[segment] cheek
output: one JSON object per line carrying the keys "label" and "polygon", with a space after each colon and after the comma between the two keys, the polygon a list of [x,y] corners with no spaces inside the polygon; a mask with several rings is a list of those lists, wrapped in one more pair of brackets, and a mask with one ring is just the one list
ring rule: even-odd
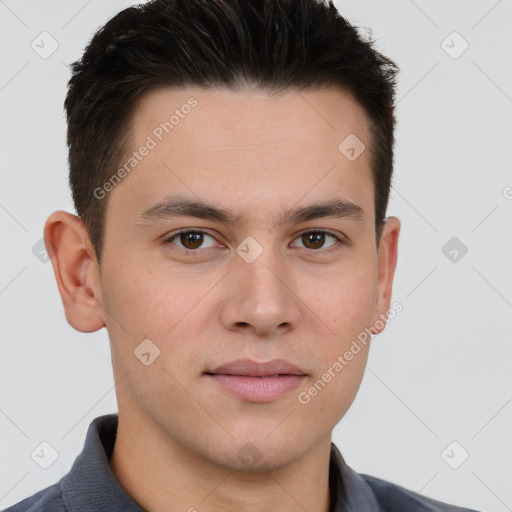
{"label": "cheek", "polygon": [[[303,425],[310,426],[312,430],[318,429],[317,420],[322,417],[321,430],[325,435],[331,432],[345,414],[352,404],[357,394],[363,376],[368,354],[368,345],[359,343],[359,347],[349,344],[332,354],[325,365],[306,387],[300,391],[297,397],[297,407]],[[345,356],[350,352],[350,360]]]}
{"label": "cheek", "polygon": [[[167,369],[178,378],[183,375],[198,375],[202,373],[201,345],[205,335],[215,322],[214,314],[215,310],[211,302],[213,294],[208,293],[220,278],[214,274],[206,275],[201,279],[193,279],[184,271],[173,269],[161,270],[151,266],[131,264],[127,263],[122,269],[111,269],[109,280],[105,283],[104,308],[111,313],[107,326],[112,346],[113,357],[120,371],[135,370],[133,377],[143,371],[155,368]],[[134,356],[134,351],[145,339],[150,339],[156,346],[159,351],[158,359],[147,368],[143,367]],[[163,374],[158,376],[152,371],[146,373],[148,380],[143,382],[145,386],[158,386],[158,378],[168,382],[169,375]]]}
{"label": "cheek", "polygon": [[371,324],[377,295],[377,283],[374,262],[354,261],[326,274],[319,273],[311,278],[301,276],[302,287],[298,294],[304,302],[314,312],[317,319],[326,329],[326,333],[330,334],[329,338],[333,340],[333,348],[339,348],[349,339],[355,336]]}
{"label": "cheek", "polygon": [[200,283],[188,281],[179,277],[179,272],[166,273],[161,271],[157,271],[136,260],[125,259],[122,267],[106,269],[105,275],[108,276],[102,285],[105,308],[135,337],[152,335],[156,338],[160,338],[181,318],[186,314],[191,302],[198,301],[202,291]]}
{"label": "cheek", "polygon": [[[172,403],[173,411],[190,409],[190,397],[179,383],[185,380],[184,376],[195,375],[200,372],[196,346],[191,342],[200,338],[201,326],[189,321],[196,318],[203,297],[208,289],[208,280],[192,285],[184,278],[178,278],[175,273],[166,280],[164,275],[125,261],[123,268],[110,268],[103,286],[104,309],[109,311],[107,326],[112,348],[113,364],[117,380],[129,373],[123,380],[124,391],[119,391],[124,397],[137,396],[138,403],[147,405],[148,409],[162,407],[159,403]],[[144,352],[149,352],[152,361],[147,367],[135,353],[142,353],[138,346],[144,346]],[[150,339],[153,344],[140,345],[146,339]],[[153,360],[154,353],[159,355]]]}
{"label": "cheek", "polygon": [[[134,357],[136,348],[146,339],[152,340],[157,348],[162,349],[158,334],[159,312],[162,302],[162,286],[156,286],[151,273],[141,268],[125,254],[119,254],[118,261],[104,261],[104,269],[102,283],[102,299],[107,329],[111,344],[112,360],[114,368],[121,375],[128,371],[134,371],[138,374],[143,369],[151,370],[155,365],[146,368]],[[117,262],[124,261],[121,266]]]}

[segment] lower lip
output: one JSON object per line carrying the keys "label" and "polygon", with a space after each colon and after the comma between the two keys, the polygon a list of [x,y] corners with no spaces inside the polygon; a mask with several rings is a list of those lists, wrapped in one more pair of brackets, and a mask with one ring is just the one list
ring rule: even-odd
{"label": "lower lip", "polygon": [[304,375],[282,375],[274,377],[270,376],[264,377],[256,377],[232,375],[218,375],[206,375],[217,383],[222,387],[236,396],[244,400],[254,402],[270,402],[284,395],[297,387],[302,383],[306,376]]}

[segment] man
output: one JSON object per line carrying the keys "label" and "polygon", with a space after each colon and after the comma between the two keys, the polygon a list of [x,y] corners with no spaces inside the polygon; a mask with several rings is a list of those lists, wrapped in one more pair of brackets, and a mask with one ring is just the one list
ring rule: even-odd
{"label": "man", "polygon": [[80,61],[75,63],[66,101],[71,189],[78,216],[58,210],[47,219],[44,235],[69,324],[83,333],[106,327],[109,334],[119,413],[96,418],[90,425],[84,450],[61,481],[8,509],[12,511],[268,511],[435,511],[462,510],[350,469],[331,440],[332,431],[353,402],[364,372],[372,334],[380,333],[395,306],[390,303],[400,227],[397,217],[385,217],[393,168],[394,92],[395,65],[363,41],[332,5],[314,1],[159,0],[120,12],[95,35]]}

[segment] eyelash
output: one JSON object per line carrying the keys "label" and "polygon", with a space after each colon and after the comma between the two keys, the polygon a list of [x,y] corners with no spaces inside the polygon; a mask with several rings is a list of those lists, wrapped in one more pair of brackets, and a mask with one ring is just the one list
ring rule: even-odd
{"label": "eyelash", "polygon": [[[324,234],[331,237],[335,240],[335,244],[323,250],[321,249],[309,249],[310,251],[318,253],[327,253],[339,249],[339,245],[346,245],[343,239],[328,231],[321,229],[311,229],[301,233],[294,239],[300,238],[308,234],[316,233]],[[173,240],[184,234],[192,234],[190,233],[207,235],[214,239],[216,238],[212,235],[205,231],[190,229],[182,230],[166,238],[163,242],[165,244],[171,244]],[[202,251],[207,250],[210,248],[200,249],[188,249],[183,247],[177,246],[180,249],[188,253],[199,253]],[[299,249],[308,249],[307,247]]]}

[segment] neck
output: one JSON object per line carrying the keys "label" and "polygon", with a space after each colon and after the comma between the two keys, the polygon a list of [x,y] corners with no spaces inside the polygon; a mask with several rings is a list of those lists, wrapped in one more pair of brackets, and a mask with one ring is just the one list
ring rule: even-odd
{"label": "neck", "polygon": [[307,510],[311,512],[328,512],[330,507],[329,474],[330,450],[330,436],[284,467],[279,467],[267,472],[242,472],[217,464],[187,449],[164,434],[156,425],[150,422],[135,421],[120,414],[116,440],[109,464],[116,478],[124,489],[148,512],[164,510],[171,512],[184,511],[214,512],[241,509],[247,512],[264,512],[271,510],[290,512]]}

